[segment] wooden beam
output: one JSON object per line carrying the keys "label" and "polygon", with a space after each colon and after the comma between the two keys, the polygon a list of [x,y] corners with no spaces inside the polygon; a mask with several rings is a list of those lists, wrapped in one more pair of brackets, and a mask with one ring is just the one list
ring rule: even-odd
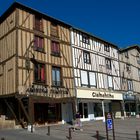
{"label": "wooden beam", "polygon": [[26,117],[29,123],[31,123],[31,119],[30,119],[29,115],[24,107],[24,106],[20,98],[17,98],[18,101]]}
{"label": "wooden beam", "polygon": [[19,121],[17,118],[15,113],[12,108],[9,104],[5,98],[4,100],[5,104],[6,104],[13,116],[18,123]]}

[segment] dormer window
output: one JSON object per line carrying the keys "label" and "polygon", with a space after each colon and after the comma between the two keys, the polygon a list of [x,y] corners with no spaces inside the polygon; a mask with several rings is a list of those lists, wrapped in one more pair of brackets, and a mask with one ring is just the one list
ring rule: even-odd
{"label": "dormer window", "polygon": [[128,51],[127,51],[124,53],[126,58],[129,58]]}
{"label": "dormer window", "polygon": [[43,25],[42,18],[38,17],[40,16],[35,16],[35,29],[39,31],[42,31],[43,29]]}
{"label": "dormer window", "polygon": [[111,69],[111,59],[107,58],[105,59],[106,67],[107,69]]}
{"label": "dormer window", "polygon": [[51,23],[51,36],[58,37],[58,28],[57,24],[53,23]]}
{"label": "dormer window", "polygon": [[131,71],[131,68],[130,64],[126,64],[126,71],[129,72]]}
{"label": "dormer window", "polygon": [[110,50],[109,45],[105,44],[104,47],[104,51],[109,52],[110,52]]}
{"label": "dormer window", "polygon": [[86,35],[82,35],[82,42],[88,44],[89,44],[89,37]]}

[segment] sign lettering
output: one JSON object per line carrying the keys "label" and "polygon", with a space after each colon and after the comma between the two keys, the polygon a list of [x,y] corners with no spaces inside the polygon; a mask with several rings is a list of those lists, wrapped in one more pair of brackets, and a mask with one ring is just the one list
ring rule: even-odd
{"label": "sign lettering", "polygon": [[108,98],[114,98],[114,95],[113,95],[109,93],[105,93],[107,92],[101,93],[102,92],[97,93],[93,92],[92,95],[93,97],[97,97]]}

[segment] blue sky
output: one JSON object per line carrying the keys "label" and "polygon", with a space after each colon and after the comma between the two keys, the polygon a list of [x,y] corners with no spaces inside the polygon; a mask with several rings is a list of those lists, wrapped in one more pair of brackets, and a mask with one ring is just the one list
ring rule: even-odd
{"label": "blue sky", "polygon": [[[140,0],[18,0],[16,1],[24,4],[32,8],[61,20],[74,26],[75,27],[80,28],[94,35],[112,43],[115,44],[120,47],[125,47],[137,44],[138,45],[140,45]],[[13,0],[0,0],[0,15],[15,1]]]}

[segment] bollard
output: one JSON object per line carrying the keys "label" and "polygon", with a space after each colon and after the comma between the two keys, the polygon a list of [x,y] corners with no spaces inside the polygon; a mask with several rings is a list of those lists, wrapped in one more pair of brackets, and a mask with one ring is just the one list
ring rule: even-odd
{"label": "bollard", "polygon": [[48,126],[48,131],[47,135],[50,136],[50,126]]}
{"label": "bollard", "polygon": [[31,133],[33,133],[33,125],[31,123]]}
{"label": "bollard", "polygon": [[71,129],[70,127],[69,130],[69,136],[67,136],[68,140],[72,140]]}
{"label": "bollard", "polygon": [[140,132],[136,131],[136,140],[139,140],[139,133]]}
{"label": "bollard", "polygon": [[97,129],[96,134],[96,136],[97,140],[99,140],[99,131]]}

